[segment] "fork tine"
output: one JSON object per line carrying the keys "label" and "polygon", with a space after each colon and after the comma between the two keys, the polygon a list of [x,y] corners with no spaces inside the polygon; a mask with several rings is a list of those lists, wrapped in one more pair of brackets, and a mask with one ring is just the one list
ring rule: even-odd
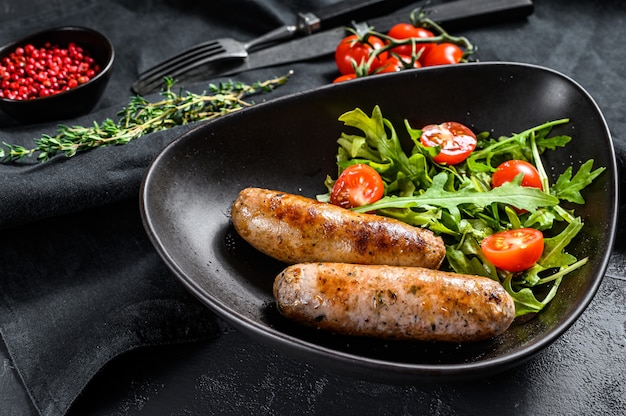
{"label": "fork tine", "polygon": [[138,80],[134,83],[132,88],[136,93],[141,94],[151,92],[161,86],[164,77],[168,76],[173,78],[185,73],[193,69],[211,62],[228,58],[243,58],[247,57],[247,53],[243,44],[233,39],[227,38],[223,38],[204,43],[188,49],[169,59],[163,63],[141,74]]}
{"label": "fork tine", "polygon": [[148,87],[153,88],[161,85],[165,76],[175,78],[200,66],[213,61],[229,57],[222,52],[215,52],[201,58],[201,59],[195,56],[183,61],[179,61],[177,65],[172,65],[166,68],[162,71],[158,73],[154,73],[147,77],[142,77],[134,84],[133,88],[137,93],[141,88],[144,92]]}
{"label": "fork tine", "polygon": [[157,71],[155,71],[145,76],[140,77],[140,79],[150,80],[155,79],[160,81],[165,77],[175,77],[186,71],[194,68],[206,62],[223,57],[225,51],[221,48],[219,48],[206,52],[200,52],[196,54],[188,56],[181,60],[172,62],[168,65],[164,66]]}
{"label": "fork tine", "polygon": [[202,57],[205,53],[209,55],[223,51],[224,49],[221,44],[219,39],[196,45],[193,47],[185,50],[169,58],[157,65],[140,74],[141,79],[153,76],[155,74],[163,73],[168,71],[170,67],[176,66],[178,63],[199,57]]}

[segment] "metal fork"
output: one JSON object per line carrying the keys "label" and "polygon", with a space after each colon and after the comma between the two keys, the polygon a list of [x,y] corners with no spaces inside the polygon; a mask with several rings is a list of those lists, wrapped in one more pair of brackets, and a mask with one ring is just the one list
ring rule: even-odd
{"label": "metal fork", "polygon": [[[296,25],[288,25],[271,31],[251,41],[244,43],[231,38],[221,38],[201,43],[189,48],[142,73],[132,87],[134,92],[141,95],[152,92],[162,86],[164,77],[176,78],[194,69],[216,61],[232,59],[245,59],[250,51],[259,46],[291,37],[297,32],[309,30],[300,23]],[[303,14],[300,22],[309,22]]]}
{"label": "metal fork", "polygon": [[298,34],[310,34],[322,28],[328,28],[349,23],[350,20],[359,19],[389,12],[406,4],[407,0],[341,0],[320,9],[313,13],[298,13],[296,24],[280,27],[246,43],[230,38],[223,38],[205,42],[192,47],[168,59],[154,67],[140,74],[138,79],[132,86],[133,92],[143,95],[154,91],[162,87],[164,77],[177,78],[194,70],[221,61],[245,59],[252,50],[292,37]]}

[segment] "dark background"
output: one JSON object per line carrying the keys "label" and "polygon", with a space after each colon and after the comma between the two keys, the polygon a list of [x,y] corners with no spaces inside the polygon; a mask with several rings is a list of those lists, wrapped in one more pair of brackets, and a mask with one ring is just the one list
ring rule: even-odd
{"label": "dark background", "polygon": [[[609,269],[593,302],[577,323],[551,346],[525,364],[496,376],[471,382],[397,386],[347,379],[286,357],[248,337],[213,316],[177,283],[150,245],[140,221],[138,203],[139,183],[149,162],[163,146],[189,127],[183,127],[146,137],[126,146],[100,149],[69,160],[55,160],[44,166],[0,166],[0,330],[7,345],[0,346],[0,415],[64,414],[77,415],[345,414],[444,415],[523,414],[533,415],[624,414],[626,410],[626,278],[622,223]],[[292,20],[296,11],[309,10],[332,1],[231,0],[222,2],[168,1],[24,0],[0,2],[0,44],[44,28],[69,24],[88,26],[106,33],[116,46],[117,58],[111,82],[95,111],[71,122],[84,125],[112,116],[129,101],[131,84],[139,73],[179,49],[209,39],[226,35],[246,40]],[[626,50],[621,43],[626,35],[626,4],[619,0],[596,2],[572,2],[565,0],[538,0],[529,18],[462,31],[479,46],[479,60],[517,61],[542,65],[569,75],[587,89],[603,111],[613,135],[620,164],[624,153],[626,124],[624,115]],[[288,84],[263,99],[325,85],[335,76],[332,57],[311,62],[265,69],[233,77],[250,83],[296,70]],[[23,126],[0,117],[0,140],[28,144],[34,137],[53,132],[55,124]],[[189,89],[202,90],[204,83],[188,85]]]}

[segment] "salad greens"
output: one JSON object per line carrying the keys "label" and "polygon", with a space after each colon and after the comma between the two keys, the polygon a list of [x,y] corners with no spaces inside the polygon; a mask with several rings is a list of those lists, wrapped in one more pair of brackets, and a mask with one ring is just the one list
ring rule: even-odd
{"label": "salad greens", "polygon": [[[561,203],[585,204],[581,191],[606,169],[602,167],[593,169],[593,160],[585,161],[575,173],[570,166],[551,184],[540,157],[544,152],[563,147],[572,140],[568,135],[551,135],[553,127],[567,123],[568,119],[554,120],[507,137],[492,138],[486,131],[477,135],[478,144],[473,153],[462,163],[452,166],[437,164],[431,160],[438,152],[438,148],[423,146],[420,142],[421,130],[413,128],[405,119],[404,126],[413,144],[409,154],[402,147],[396,129],[376,105],[371,116],[357,108],[338,117],[345,125],[360,130],[361,134],[342,133],[338,141],[337,164],[340,172],[348,166],[358,163],[368,164],[380,174],[385,184],[385,196],[372,204],[352,209],[359,212],[371,212],[395,218],[416,226],[428,228],[443,238],[446,245],[446,264],[454,272],[486,276],[501,282],[514,299],[516,307],[516,316],[538,312],[553,299],[562,280],[567,274],[584,265],[588,259],[578,259],[566,251],[568,245],[583,227],[582,219],[576,216],[573,210],[564,208]],[[529,226],[545,232],[544,251],[537,264],[524,272],[512,273],[497,269],[482,255],[480,243],[485,237],[499,231]],[[544,190],[521,186],[522,175],[499,187],[491,188],[491,176],[499,164],[510,159],[524,160],[533,164],[540,174]],[[335,180],[328,176],[324,182],[330,193],[318,196],[319,200],[328,200]]]}

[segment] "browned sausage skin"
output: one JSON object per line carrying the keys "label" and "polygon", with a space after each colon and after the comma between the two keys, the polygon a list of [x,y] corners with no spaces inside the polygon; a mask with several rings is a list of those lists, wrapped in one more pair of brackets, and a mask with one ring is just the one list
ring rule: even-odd
{"label": "browned sausage skin", "polygon": [[464,275],[416,267],[403,267],[379,265],[360,265],[340,263],[308,263],[289,266],[275,278],[273,290],[279,311],[285,316],[302,324],[340,334],[366,336],[381,338],[430,341],[465,342],[487,339],[502,333],[511,325],[515,314],[514,301],[498,282],[484,277]]}
{"label": "browned sausage skin", "polygon": [[240,236],[261,252],[288,264],[323,261],[368,264],[381,264],[438,268],[445,257],[445,247],[442,239],[429,230],[412,226],[397,220],[372,214],[356,213],[337,206],[294,194],[258,188],[247,188],[241,191],[231,210],[231,216],[234,227]]}

